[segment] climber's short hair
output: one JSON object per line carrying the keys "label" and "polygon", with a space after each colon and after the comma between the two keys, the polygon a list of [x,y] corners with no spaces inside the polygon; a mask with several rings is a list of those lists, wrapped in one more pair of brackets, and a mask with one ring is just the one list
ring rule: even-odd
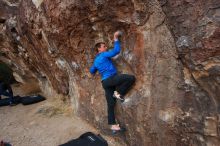
{"label": "climber's short hair", "polygon": [[103,42],[99,42],[95,44],[94,48],[98,53],[98,48],[102,47],[101,46],[101,44],[106,44]]}

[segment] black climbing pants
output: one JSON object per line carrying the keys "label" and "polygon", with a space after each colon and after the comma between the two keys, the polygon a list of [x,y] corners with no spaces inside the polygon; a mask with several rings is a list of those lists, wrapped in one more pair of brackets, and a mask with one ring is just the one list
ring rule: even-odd
{"label": "black climbing pants", "polygon": [[10,100],[10,102],[14,102],[13,92],[10,86],[11,85],[7,85],[2,82],[0,82],[0,98],[1,100],[1,95],[8,96]]}
{"label": "black climbing pants", "polygon": [[132,85],[133,85],[135,81],[135,77],[133,75],[123,74],[119,74],[112,76],[102,81],[102,85],[105,91],[106,101],[107,99],[107,104],[108,110],[107,108],[108,114],[108,123],[109,125],[113,125],[116,124],[114,108],[116,103],[116,99],[113,97],[114,91],[116,91],[121,94],[120,95],[124,96],[128,91]]}

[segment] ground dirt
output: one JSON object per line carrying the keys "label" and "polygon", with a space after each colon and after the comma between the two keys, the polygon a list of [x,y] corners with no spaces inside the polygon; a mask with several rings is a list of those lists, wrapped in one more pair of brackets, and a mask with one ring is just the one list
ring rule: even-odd
{"label": "ground dirt", "polygon": [[[0,107],[0,140],[8,142],[14,146],[56,146],[64,143],[70,140],[78,137],[85,132],[91,131],[97,134],[99,133],[99,131],[81,119],[76,117],[71,114],[71,108],[67,106],[61,106],[62,104],[52,98],[48,98],[50,99],[34,104],[25,106],[21,104],[14,106],[8,106]],[[13,91],[17,94],[23,95],[28,93],[24,93],[23,89],[31,90],[29,85],[27,86],[13,85]],[[102,135],[108,142],[109,146],[120,146],[123,144],[118,144],[112,137],[108,136]],[[33,91],[29,91],[30,94]]]}

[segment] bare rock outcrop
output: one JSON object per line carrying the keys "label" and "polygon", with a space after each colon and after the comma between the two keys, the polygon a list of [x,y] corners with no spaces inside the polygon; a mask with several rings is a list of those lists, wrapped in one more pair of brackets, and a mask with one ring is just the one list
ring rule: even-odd
{"label": "bare rock outcrop", "polygon": [[200,146],[216,146],[220,144],[219,138],[220,86],[220,25],[220,4],[218,0],[201,0],[197,1],[191,0],[126,0],[111,1],[107,0],[1,0],[0,5],[0,59],[10,65],[17,77],[25,82],[32,78],[36,78],[44,93],[50,95],[62,94],[69,98],[75,113],[103,131],[107,128],[107,118],[106,103],[99,75],[90,79],[88,70],[91,65],[95,55],[94,44],[99,41],[105,41],[111,48],[113,31],[122,30],[124,35],[122,39],[122,53],[114,60],[120,72],[134,74],[137,79],[135,86],[127,96],[127,102],[117,105],[117,114],[119,122],[127,127],[127,132],[119,139],[124,141],[131,146],[187,146],[191,145]]}

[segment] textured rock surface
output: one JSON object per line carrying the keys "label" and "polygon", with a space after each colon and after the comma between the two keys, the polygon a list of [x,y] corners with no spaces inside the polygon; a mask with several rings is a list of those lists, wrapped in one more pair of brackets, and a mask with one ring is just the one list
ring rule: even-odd
{"label": "textured rock surface", "polygon": [[129,145],[134,146],[138,145],[143,146],[186,146],[190,145],[201,146],[219,145],[219,130],[220,80],[220,25],[220,4],[218,0],[207,1],[203,0],[196,1],[192,0],[133,0],[129,1],[121,0],[117,1],[101,0],[31,0],[2,0],[0,4],[0,36],[1,60],[11,65],[16,75],[25,81],[31,78],[36,78],[44,92],[51,95],[62,94],[68,96],[76,114],[103,130],[107,129],[106,104],[104,94],[98,75],[93,78],[88,77],[88,70],[96,53],[92,48],[97,41],[105,41],[111,48],[113,32],[119,29],[123,31],[124,35],[122,39],[122,52],[115,60],[120,72],[135,74],[137,81],[133,89],[126,97],[128,101],[122,105],[118,104],[117,109],[118,120],[127,127],[127,131],[122,138]]}
{"label": "textured rock surface", "polygon": [[[183,86],[186,90],[183,107],[184,111],[189,111],[189,121],[183,122],[181,119],[181,125],[186,124],[189,129],[185,131],[182,136],[185,141],[183,142],[188,145],[192,144],[197,145],[219,145],[219,117],[218,115],[220,111],[220,83],[219,81],[220,73],[219,69],[220,65],[220,17],[220,2],[217,0],[211,0],[205,1],[201,0],[197,1],[191,0],[180,0],[176,1],[170,0],[165,1],[161,0],[160,3],[167,17],[169,27],[175,39],[178,52],[178,58],[182,62],[185,85]],[[189,136],[188,132],[192,133]],[[188,142],[186,139],[188,137]]]}

